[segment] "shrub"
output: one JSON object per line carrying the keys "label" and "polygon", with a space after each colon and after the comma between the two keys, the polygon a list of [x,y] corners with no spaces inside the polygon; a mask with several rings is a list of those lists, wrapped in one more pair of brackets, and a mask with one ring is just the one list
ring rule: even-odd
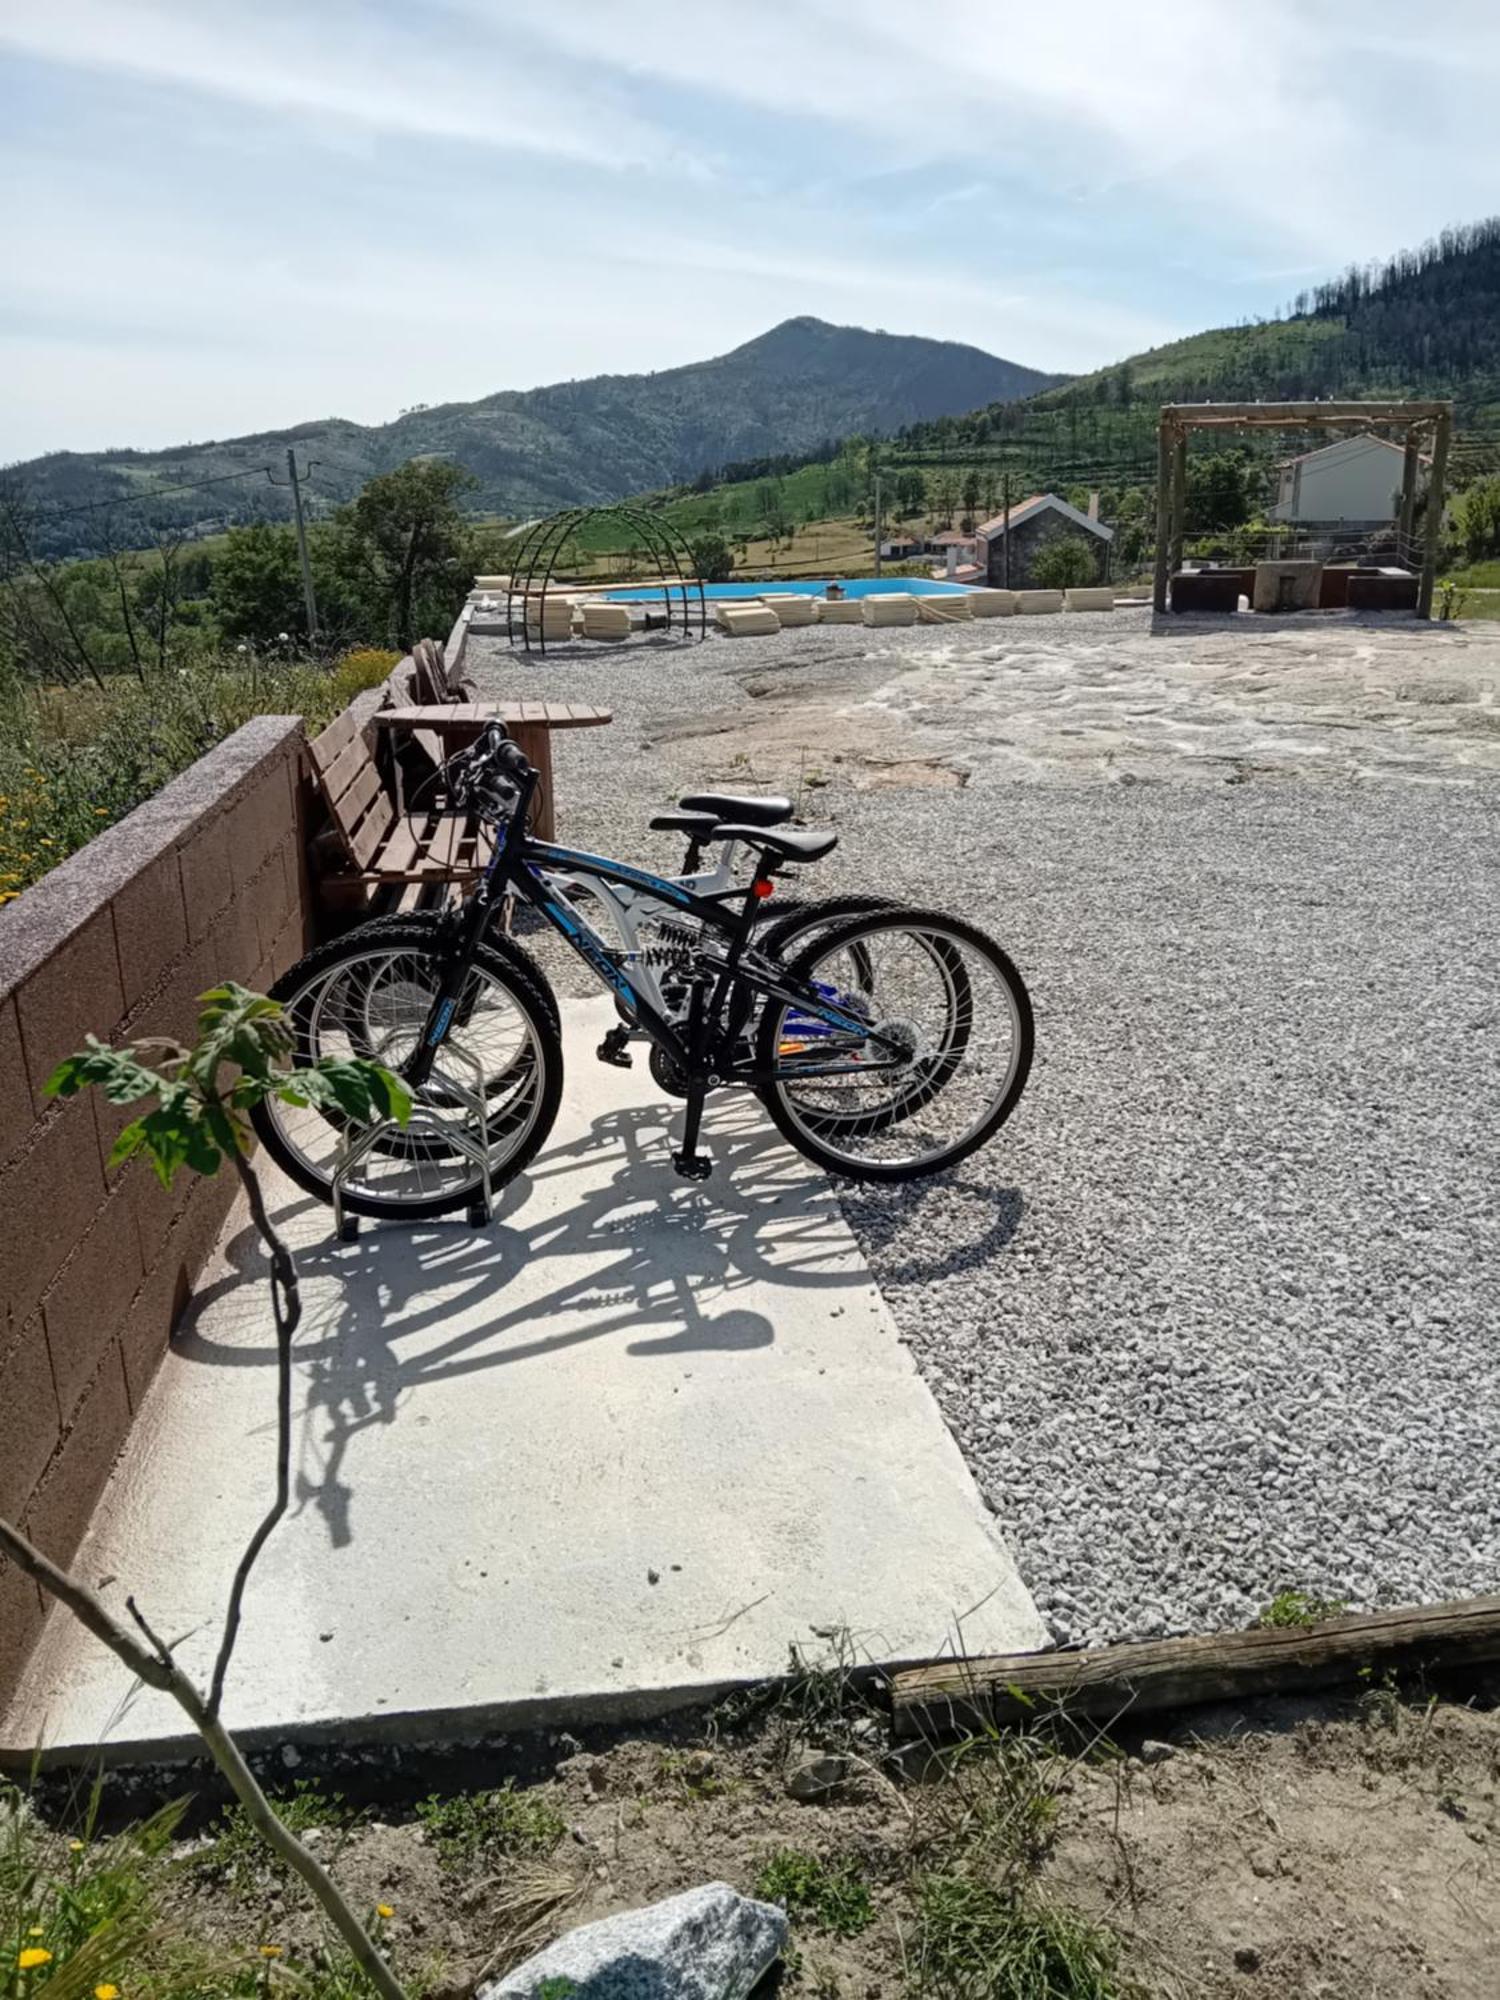
{"label": "shrub", "polygon": [[1063,589],[1085,585],[1093,581],[1098,573],[1093,551],[1078,536],[1070,534],[1057,536],[1040,549],[1031,564],[1031,580],[1036,587],[1048,589]]}
{"label": "shrub", "polygon": [[308,661],[266,661],[248,652],[136,676],[110,678],[105,685],[31,691],[12,684],[0,706],[0,903],[8,901],[113,821],[123,817],[245,722],[260,714],[301,714],[310,732],[322,727],[357,693],[383,680],[398,658],[386,651],[366,650],[346,655],[332,670]]}

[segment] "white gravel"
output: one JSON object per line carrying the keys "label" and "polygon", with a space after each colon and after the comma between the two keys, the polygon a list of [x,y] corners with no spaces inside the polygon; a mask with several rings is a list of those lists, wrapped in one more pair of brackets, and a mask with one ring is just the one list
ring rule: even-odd
{"label": "white gravel", "polygon": [[[826,886],[869,886],[963,910],[994,931],[1021,965],[1037,1005],[1038,1059],[1022,1106],[998,1141],[947,1177],[906,1190],[845,1190],[844,1204],[889,1300],[1058,1638],[1095,1640],[1242,1625],[1280,1588],[1296,1585],[1362,1605],[1442,1599],[1500,1586],[1500,784],[1479,772],[1450,783],[1281,779],[1207,783],[1201,763],[1179,780],[1120,785],[1061,763],[1020,783],[970,741],[966,790],[855,789],[819,736],[833,781],[807,803],[844,832]],[[755,750],[741,648],[723,642],[688,653],[569,658],[529,669],[491,651],[480,676],[504,691],[613,702],[620,724],[561,744],[558,781],[567,836],[665,860],[671,850],[639,833],[648,807],[706,773],[704,739],[659,740],[712,717],[716,780],[747,753],[760,778],[778,776]],[[828,638],[789,633],[778,656],[826,673]],[[848,633],[850,699],[879,668]]]}

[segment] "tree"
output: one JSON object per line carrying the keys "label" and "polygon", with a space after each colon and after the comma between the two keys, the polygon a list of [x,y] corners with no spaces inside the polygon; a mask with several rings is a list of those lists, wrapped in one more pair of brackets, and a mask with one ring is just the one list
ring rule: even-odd
{"label": "tree", "polygon": [[1458,496],[1454,508],[1454,523],[1465,560],[1472,564],[1500,555],[1500,476],[1477,481]]}
{"label": "tree", "polygon": [[919,468],[907,468],[900,473],[896,482],[897,504],[903,518],[922,514],[927,503],[927,491],[925,477]]}
{"label": "tree", "polygon": [[958,484],[955,474],[950,470],[944,469],[937,476],[932,485],[932,499],[935,513],[945,526],[951,526],[954,512],[958,501]]}
{"label": "tree", "polygon": [[188,1716],[260,1836],[305,1880],[381,2000],[406,2000],[369,1933],[320,1861],[276,1814],[219,1714],[250,1569],[289,1501],[292,1399],[291,1342],[301,1313],[296,1271],[291,1254],[273,1226],[249,1157],[251,1137],[245,1114],[253,1105],[273,1096],[366,1124],[384,1116],[405,1124],[411,1101],[398,1080],[372,1061],[320,1058],[293,1073],[279,1067],[295,1040],[278,1003],[229,982],[203,995],[198,1039],[191,1049],[155,1039],[116,1049],[89,1037],[87,1047],[60,1065],[46,1084],[47,1095],[67,1097],[97,1083],[113,1105],[153,1103],[121,1131],[112,1150],[111,1167],[143,1152],[167,1188],[183,1166],[211,1175],[228,1159],[240,1178],[255,1226],[270,1255],[273,1307],[278,1339],[277,1483],[275,1500],[245,1548],[233,1579],[209,1693],[202,1694],[129,1595],[124,1602],[137,1631],[124,1627],[96,1593],[50,1559],[11,1523],[0,1516],[0,1553],[60,1602],[143,1682],[174,1698]]}
{"label": "tree", "polygon": [[1220,530],[1238,527],[1248,519],[1253,509],[1250,466],[1242,454],[1231,451],[1210,454],[1188,463],[1186,494],[1187,526],[1200,531]]}
{"label": "tree", "polygon": [[1080,536],[1073,534],[1061,534],[1048,541],[1037,553],[1030,565],[1031,578],[1038,588],[1063,589],[1085,585],[1093,581],[1097,574],[1097,563],[1093,553]]}
{"label": "tree", "polygon": [[704,533],[689,543],[689,552],[694,574],[704,583],[717,583],[729,580],[734,570],[734,553],[728,542],[718,533]]}
{"label": "tree", "polygon": [[458,495],[476,483],[471,475],[449,460],[415,459],[393,471],[373,478],[339,516],[342,567],[390,638],[403,649],[411,647],[424,625],[447,627],[464,599],[473,570],[469,531],[457,504]]}
{"label": "tree", "polygon": [[259,522],[228,530],[223,548],[214,561],[210,595],[221,629],[227,638],[263,644],[278,633],[306,626],[300,567],[294,532],[289,525]]}
{"label": "tree", "polygon": [[983,489],[982,477],[976,469],[970,469],[963,477],[961,496],[965,519],[965,532],[972,532]]}

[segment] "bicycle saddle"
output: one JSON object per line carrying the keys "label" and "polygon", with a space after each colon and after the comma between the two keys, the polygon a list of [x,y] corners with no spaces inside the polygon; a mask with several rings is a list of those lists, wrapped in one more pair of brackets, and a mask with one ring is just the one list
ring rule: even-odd
{"label": "bicycle saddle", "polygon": [[830,853],[838,845],[838,833],[832,830],[811,830],[803,832],[770,829],[764,826],[731,823],[717,825],[712,837],[715,841],[740,840],[753,847],[763,855],[782,861],[810,863]]}
{"label": "bicycle saddle", "polygon": [[757,828],[781,824],[792,816],[792,802],[782,796],[750,796],[709,793],[696,793],[681,797],[678,805],[686,811],[711,813],[717,821],[733,820],[741,827]]}
{"label": "bicycle saddle", "polygon": [[706,841],[714,832],[721,817],[718,813],[674,811],[654,816],[648,823],[651,830],[684,833],[697,842]]}

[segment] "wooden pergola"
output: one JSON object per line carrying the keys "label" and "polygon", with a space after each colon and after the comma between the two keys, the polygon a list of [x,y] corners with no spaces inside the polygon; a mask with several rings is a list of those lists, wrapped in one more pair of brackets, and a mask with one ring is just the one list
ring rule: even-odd
{"label": "wooden pergola", "polygon": [[1169,579],[1181,566],[1184,535],[1188,433],[1245,429],[1325,429],[1344,432],[1399,425],[1405,434],[1399,530],[1409,543],[1413,526],[1423,442],[1430,440],[1432,461],[1416,616],[1430,617],[1453,419],[1451,401],[1397,401],[1204,403],[1162,406],[1158,430],[1157,529],[1154,605],[1158,613],[1167,611]]}

